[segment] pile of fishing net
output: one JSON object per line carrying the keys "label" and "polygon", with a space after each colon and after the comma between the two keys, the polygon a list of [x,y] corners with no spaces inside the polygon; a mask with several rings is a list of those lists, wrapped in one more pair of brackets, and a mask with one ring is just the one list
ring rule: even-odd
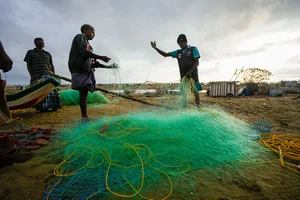
{"label": "pile of fishing net", "polygon": [[177,199],[200,198],[196,195],[202,194],[206,191],[201,191],[200,186],[209,185],[209,181],[204,181],[201,177],[206,176],[207,179],[218,181],[227,176],[238,174],[243,164],[250,160],[254,161],[264,148],[256,142],[259,132],[253,129],[247,124],[215,108],[204,108],[200,110],[183,110],[169,111],[163,110],[157,111],[132,113],[113,117],[109,116],[101,118],[97,121],[66,130],[59,135],[58,142],[61,153],[55,152],[55,157],[62,154],[61,161],[54,169],[54,173],[57,177],[57,181],[47,188],[45,199],[115,199],[121,198],[146,199]]}
{"label": "pile of fishing net", "polygon": [[[62,101],[64,105],[78,105],[79,103],[79,92],[76,90],[60,90],[59,93]],[[109,102],[109,100],[100,92],[92,92],[94,93],[89,92],[88,95],[87,100],[87,104],[105,104]]]}

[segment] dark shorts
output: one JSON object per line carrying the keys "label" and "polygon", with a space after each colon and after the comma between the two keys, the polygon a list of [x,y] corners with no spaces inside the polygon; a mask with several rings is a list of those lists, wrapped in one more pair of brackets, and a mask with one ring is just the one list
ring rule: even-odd
{"label": "dark shorts", "polygon": [[92,92],[95,91],[96,82],[94,72],[92,69],[89,74],[90,75],[76,73],[72,73],[71,75],[72,77],[71,88],[75,90],[78,90],[82,88],[86,88],[87,90]]}

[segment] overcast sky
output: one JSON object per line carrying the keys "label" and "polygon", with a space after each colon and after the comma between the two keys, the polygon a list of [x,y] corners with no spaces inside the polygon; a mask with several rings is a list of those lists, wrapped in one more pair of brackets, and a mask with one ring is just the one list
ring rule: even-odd
{"label": "overcast sky", "polygon": [[246,67],[244,68],[254,67],[267,69],[273,73],[272,81],[287,80],[300,80],[300,0],[192,0],[186,1],[178,0],[56,0],[0,0],[0,38],[8,54],[14,62],[13,69],[5,75],[9,84],[28,84],[30,80],[26,65],[23,59],[27,51],[34,48],[33,39],[41,36],[45,42],[45,50],[49,51],[52,55],[57,74],[70,77],[67,63],[71,43],[75,35],[80,33],[81,24],[88,23],[94,26],[96,31],[96,37],[90,42],[95,53],[111,57],[112,61],[120,65],[119,70],[97,69],[96,78],[98,83],[120,83],[152,81],[157,82],[171,82],[179,80],[179,71],[176,59],[163,57],[150,47],[150,41],[155,40],[159,48],[167,52],[175,50],[179,48],[176,42],[179,33],[186,33],[189,44],[197,47],[201,55],[199,70],[200,81],[229,81],[236,68]]}

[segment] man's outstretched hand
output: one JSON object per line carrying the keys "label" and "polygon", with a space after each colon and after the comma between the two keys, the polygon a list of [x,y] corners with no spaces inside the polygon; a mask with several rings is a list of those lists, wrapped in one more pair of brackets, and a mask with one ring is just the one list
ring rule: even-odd
{"label": "man's outstretched hand", "polygon": [[152,42],[151,40],[151,44],[152,48],[156,49],[157,48],[156,43],[156,41],[154,41]]}
{"label": "man's outstretched hand", "polygon": [[106,56],[101,56],[101,58],[100,59],[105,62],[107,63],[108,62],[112,59]]}
{"label": "man's outstretched hand", "polygon": [[111,65],[109,66],[114,69],[115,68],[119,68],[118,64],[114,63]]}

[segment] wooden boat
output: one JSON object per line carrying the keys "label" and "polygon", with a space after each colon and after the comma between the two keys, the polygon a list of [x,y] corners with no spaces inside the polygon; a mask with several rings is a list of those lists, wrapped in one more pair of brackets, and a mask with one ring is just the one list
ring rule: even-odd
{"label": "wooden boat", "polygon": [[[13,94],[8,94],[6,95],[7,105],[10,110],[23,109],[32,107],[36,105],[46,97],[50,92],[54,90],[54,88],[60,85],[60,82],[54,78],[49,78],[33,86],[32,86],[27,89],[17,93]],[[0,110],[0,125],[9,123],[10,122],[10,118]],[[0,87],[4,88],[5,86],[5,81],[2,81]]]}
{"label": "wooden boat", "polygon": [[60,82],[54,78],[50,78],[45,80],[22,91],[14,94],[7,94],[6,97],[8,107],[10,110],[23,109],[32,107],[36,105],[41,101],[52,91],[58,86],[60,85]]}

